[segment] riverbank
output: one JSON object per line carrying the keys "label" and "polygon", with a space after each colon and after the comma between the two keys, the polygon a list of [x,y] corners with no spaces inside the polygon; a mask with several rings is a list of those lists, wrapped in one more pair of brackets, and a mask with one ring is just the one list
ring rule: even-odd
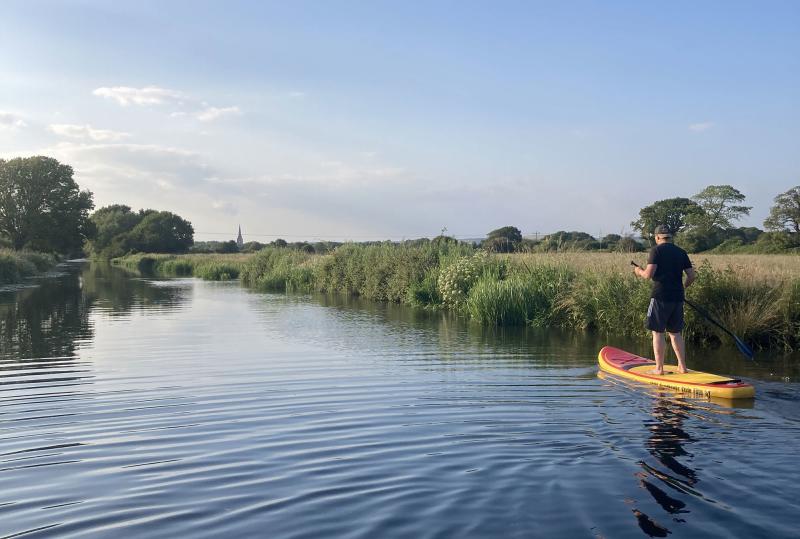
{"label": "riverbank", "polygon": [[141,253],[112,259],[112,264],[133,271],[170,276],[193,276],[208,280],[226,280],[237,279],[246,262],[252,258],[253,254],[185,254],[181,255]]}
{"label": "riverbank", "polygon": [[0,249],[0,285],[6,285],[20,283],[26,278],[37,274],[46,272],[55,267],[58,262],[57,258],[50,254],[28,251],[16,251],[9,249]]}
{"label": "riverbank", "polygon": [[[629,265],[632,255],[616,253],[573,253],[489,254],[463,244],[447,243],[416,246],[388,244],[374,245],[345,244],[329,254],[318,255],[282,248],[267,248],[253,255],[135,255],[114,261],[127,268],[170,275],[194,275],[206,279],[241,278],[243,284],[259,290],[334,293],[437,309],[450,310],[484,326],[517,326],[554,327],[644,338],[649,336],[642,324],[649,300],[650,283],[633,276]],[[800,257],[789,255],[692,255],[699,279],[688,291],[688,297],[714,314],[722,324],[754,346],[790,350],[800,348]],[[687,308],[686,338],[698,342],[727,342],[730,338]],[[640,253],[632,257],[643,265],[646,256]]]}

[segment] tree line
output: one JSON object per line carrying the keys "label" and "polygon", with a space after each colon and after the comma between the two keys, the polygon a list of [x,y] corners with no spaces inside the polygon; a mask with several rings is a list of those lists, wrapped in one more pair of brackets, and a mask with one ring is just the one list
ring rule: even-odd
{"label": "tree line", "polygon": [[[186,252],[239,252],[236,241],[210,242],[194,242],[194,231],[190,222],[172,212],[149,209],[135,210],[119,203],[94,210],[93,193],[80,189],[74,180],[72,168],[50,157],[36,157],[0,160],[0,246],[69,255],[87,254],[104,258],[111,258],[137,252],[181,253]],[[719,252],[783,252],[800,250],[800,185],[776,196],[768,217],[763,222],[766,231],[755,227],[736,227],[735,222],[748,215],[752,208],[744,204],[745,196],[731,185],[711,185],[689,198],[678,197],[657,201],[641,209],[638,218],[630,224],[639,236],[609,234],[600,239],[579,231],[560,231],[538,239],[524,238],[520,230],[512,225],[489,231],[486,238],[474,245],[495,252],[574,250],[636,251],[648,247],[656,224],[665,225],[674,233],[677,242],[692,252],[713,250]],[[299,250],[310,253],[328,253],[341,244],[336,242],[289,242],[278,238],[270,243],[248,242],[242,247],[242,252],[253,252],[268,246]],[[410,244],[452,242],[458,241],[443,234],[432,239],[421,238],[404,242]]]}
{"label": "tree line", "polygon": [[104,257],[120,256],[132,252],[185,252],[192,246],[194,233],[191,223],[171,212],[148,209],[134,212],[130,207],[122,205],[107,206],[90,213],[95,208],[91,191],[80,189],[73,177],[73,168],[50,157],[36,156],[31,158],[0,159],[0,245],[17,250],[24,249],[73,256],[87,254]]}
{"label": "tree line", "polygon": [[670,229],[680,245],[691,252],[745,252],[776,253],[800,250],[800,185],[775,197],[769,215],[763,222],[766,231],[755,227],[736,227],[734,223],[750,213],[752,207],[744,205],[745,195],[731,185],[711,185],[690,198],[676,197],[655,202],[639,210],[639,218],[631,223],[636,235],[609,234],[602,238],[596,238],[585,232],[573,231],[559,231],[539,239],[523,238],[519,229],[509,226],[491,231],[480,245],[488,250],[496,252],[539,252],[569,250],[598,250],[631,252],[643,250],[654,243],[653,231],[657,225],[663,225]]}

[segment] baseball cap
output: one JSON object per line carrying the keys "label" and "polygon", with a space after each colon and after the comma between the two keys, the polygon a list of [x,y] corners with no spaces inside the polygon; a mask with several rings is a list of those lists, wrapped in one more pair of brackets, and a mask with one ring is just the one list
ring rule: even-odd
{"label": "baseball cap", "polygon": [[658,225],[655,229],[654,234],[657,235],[672,236],[672,234],[671,230],[667,227],[663,225]]}

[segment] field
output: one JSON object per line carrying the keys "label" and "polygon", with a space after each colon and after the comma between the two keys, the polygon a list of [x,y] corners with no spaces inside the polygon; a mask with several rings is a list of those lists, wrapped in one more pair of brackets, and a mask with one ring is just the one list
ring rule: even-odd
{"label": "field", "polygon": [[[194,275],[208,279],[241,278],[244,285],[266,291],[289,291],[349,294],[375,300],[409,304],[425,308],[452,310],[476,323],[491,326],[525,325],[556,327],[646,338],[644,317],[649,299],[650,283],[633,276],[629,260],[646,263],[646,254],[590,253],[583,252],[518,254],[489,254],[461,244],[448,243],[413,246],[386,244],[374,245],[345,244],[327,255],[316,255],[289,249],[267,248],[253,255],[137,255],[116,260],[126,267],[175,275]],[[688,290],[688,297],[711,312],[722,324],[754,346],[790,350],[800,348],[800,257],[792,255],[700,255],[691,256],[699,278]],[[720,342],[730,338],[687,308],[687,338],[698,342]]]}

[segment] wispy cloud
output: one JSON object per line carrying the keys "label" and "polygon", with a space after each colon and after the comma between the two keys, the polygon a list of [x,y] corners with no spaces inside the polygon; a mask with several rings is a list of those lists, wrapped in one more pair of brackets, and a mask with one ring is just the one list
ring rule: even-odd
{"label": "wispy cloud", "polygon": [[211,106],[207,106],[207,107],[194,113],[194,117],[203,122],[207,122],[212,121],[224,116],[236,115],[235,116],[241,115],[241,109],[237,106],[224,107],[220,108]]}
{"label": "wispy cloud", "polygon": [[287,94],[289,98],[302,98],[306,96],[306,92],[300,91],[292,91]]}
{"label": "wispy cloud", "polygon": [[93,95],[113,100],[122,106],[137,105],[141,106],[160,105],[170,103],[174,103],[181,104],[186,97],[182,92],[165,88],[154,86],[150,86],[139,88],[120,86],[113,87],[101,87],[94,90]]}
{"label": "wispy cloud", "polygon": [[696,132],[701,132],[706,131],[710,129],[714,126],[714,122],[701,122],[697,123],[689,124],[689,130]]}
{"label": "wispy cloud", "polygon": [[237,106],[217,107],[180,91],[156,86],[150,86],[139,88],[121,86],[97,88],[93,91],[93,95],[113,100],[118,104],[125,107],[131,105],[144,106],[161,105],[170,106],[173,110],[168,116],[175,118],[189,116],[203,122],[208,122],[216,120],[224,116],[241,115],[241,109]]}
{"label": "wispy cloud", "polygon": [[130,136],[129,133],[93,128],[89,125],[61,124],[52,124],[48,126],[48,131],[63,137],[78,139],[88,139],[99,142],[111,142],[121,140]]}
{"label": "wispy cloud", "polygon": [[27,126],[26,122],[18,115],[14,113],[0,111],[0,129],[14,129],[23,128]]}

